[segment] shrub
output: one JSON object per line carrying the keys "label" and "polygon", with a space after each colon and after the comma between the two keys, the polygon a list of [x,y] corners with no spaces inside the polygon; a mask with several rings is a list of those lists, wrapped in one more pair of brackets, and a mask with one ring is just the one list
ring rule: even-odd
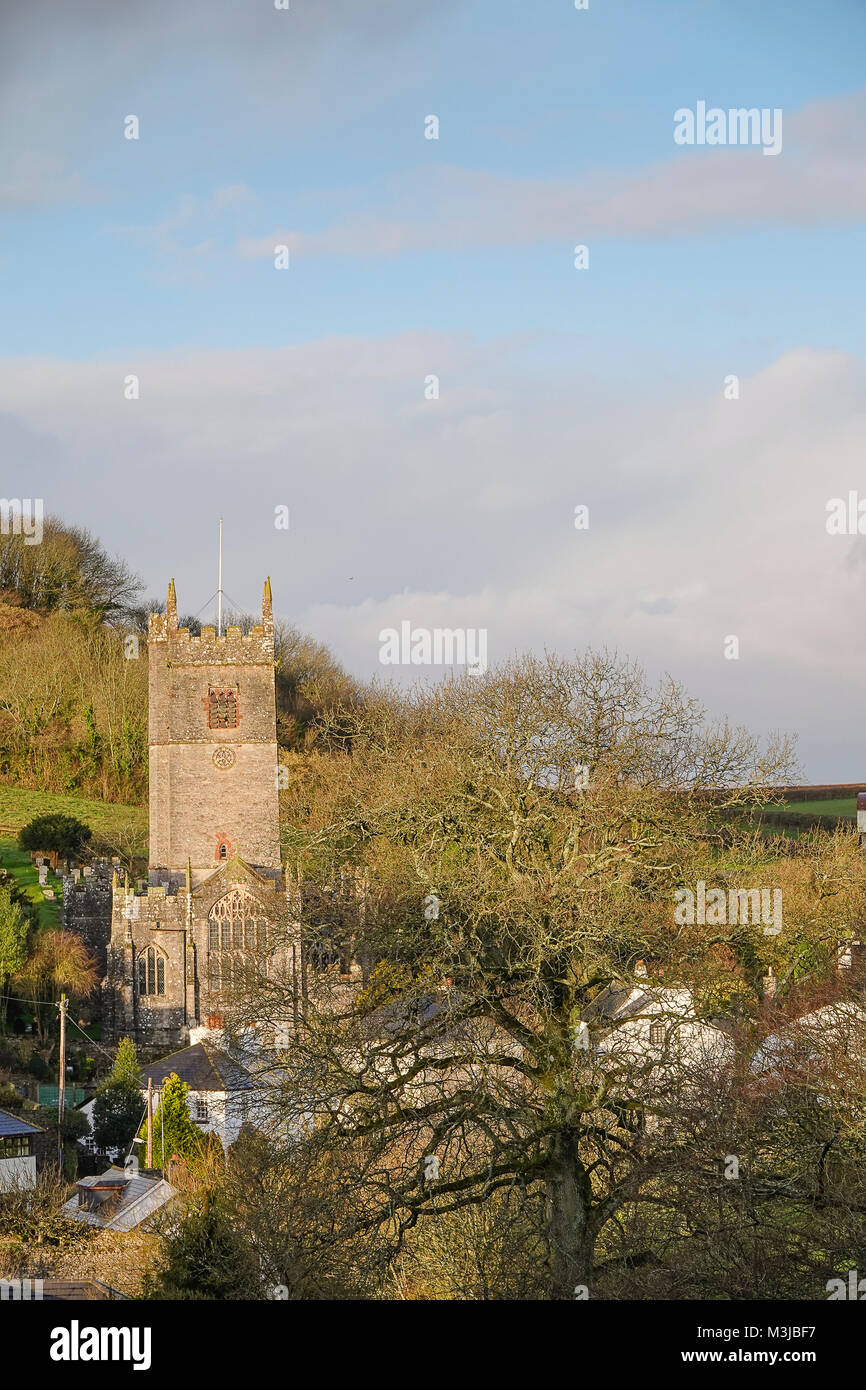
{"label": "shrub", "polygon": [[18,835],[18,845],[20,849],[30,851],[53,851],[65,858],[77,857],[92,837],[92,830],[88,825],[65,813],[57,812],[36,817],[21,829]]}

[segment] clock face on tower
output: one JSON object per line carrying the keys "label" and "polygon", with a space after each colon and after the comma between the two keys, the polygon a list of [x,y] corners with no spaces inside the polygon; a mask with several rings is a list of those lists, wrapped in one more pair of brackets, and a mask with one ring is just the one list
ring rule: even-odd
{"label": "clock face on tower", "polygon": [[216,749],[213,754],[212,759],[215,766],[220,770],[227,770],[234,766],[236,759],[236,755],[233,749],[224,745]]}

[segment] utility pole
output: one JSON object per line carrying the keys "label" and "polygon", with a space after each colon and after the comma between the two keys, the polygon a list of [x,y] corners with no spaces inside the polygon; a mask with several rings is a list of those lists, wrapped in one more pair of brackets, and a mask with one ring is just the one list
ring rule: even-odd
{"label": "utility pole", "polygon": [[147,1169],[152,1171],[153,1165],[153,1087],[152,1078],[148,1076],[147,1101]]}
{"label": "utility pole", "polygon": [[59,1008],[60,1012],[60,1043],[58,1101],[58,1163],[61,1176],[63,1171],[63,1136],[62,1132],[65,1106],[66,1052],[66,1021],[67,997],[65,993],[61,993]]}

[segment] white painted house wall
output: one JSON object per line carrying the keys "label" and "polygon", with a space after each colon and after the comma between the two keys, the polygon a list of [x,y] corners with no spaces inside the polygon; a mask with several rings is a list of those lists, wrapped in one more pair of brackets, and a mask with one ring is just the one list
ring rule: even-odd
{"label": "white painted house wall", "polygon": [[36,1156],[20,1156],[0,1159],[0,1192],[8,1192],[16,1190],[28,1190],[36,1187]]}
{"label": "white painted house wall", "polygon": [[[215,1132],[224,1148],[236,1141],[244,1120],[244,1109],[237,1096],[230,1097],[226,1092],[208,1091],[188,1091],[187,1102],[190,1117],[204,1133]],[[96,1152],[92,1137],[93,1117],[93,1100],[80,1106],[80,1113],[85,1115],[90,1126],[90,1133],[81,1139],[81,1144],[91,1152]],[[114,1161],[125,1156],[120,1150],[115,1150],[107,1155]],[[160,1098],[159,1090],[154,1090],[154,1113],[156,1113]],[[147,1091],[142,1090],[142,1105],[146,1105]]]}

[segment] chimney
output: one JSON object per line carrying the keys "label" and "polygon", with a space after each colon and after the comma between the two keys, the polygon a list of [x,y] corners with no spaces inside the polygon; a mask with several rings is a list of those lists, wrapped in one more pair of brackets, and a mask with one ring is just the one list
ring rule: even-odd
{"label": "chimney", "polygon": [[646,965],[642,958],[635,962],[634,971],[635,976],[642,977],[646,977],[648,973]]}

